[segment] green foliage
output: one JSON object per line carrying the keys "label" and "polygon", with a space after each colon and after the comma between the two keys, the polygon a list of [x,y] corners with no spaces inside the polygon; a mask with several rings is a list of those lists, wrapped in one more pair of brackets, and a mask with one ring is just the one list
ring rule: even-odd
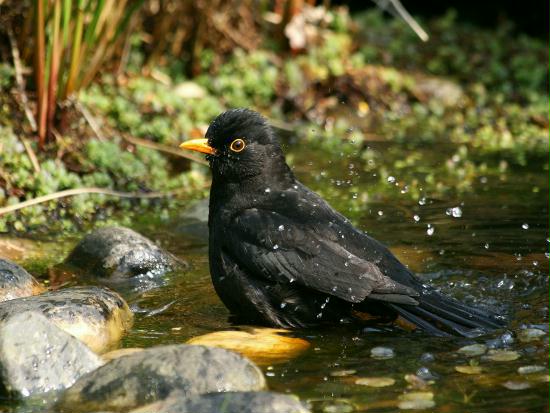
{"label": "green foliage", "polygon": [[96,84],[80,94],[80,99],[109,120],[112,127],[139,137],[147,138],[166,144],[175,145],[181,141],[185,136],[189,136],[197,126],[208,124],[212,118],[221,112],[223,108],[218,99],[208,95],[201,98],[188,98],[182,97],[174,90],[178,85],[166,85],[152,79],[143,77],[137,77],[130,79],[127,86],[123,88],[115,87],[113,79],[105,77],[101,85]]}
{"label": "green foliage", "polygon": [[13,67],[5,63],[0,63],[0,90],[4,89],[8,89],[11,86],[15,76],[15,73]]}
{"label": "green foliage", "polygon": [[361,29],[362,39],[359,51],[367,62],[394,66],[401,69],[427,71],[435,75],[451,76],[466,84],[481,83],[491,92],[502,93],[506,99],[531,101],[534,95],[544,95],[548,87],[547,66],[543,63],[548,61],[548,49],[544,42],[521,34],[517,36],[513,31],[513,27],[507,23],[502,23],[493,30],[484,30],[456,21],[456,13],[452,10],[445,15],[430,22],[422,22],[430,34],[431,40],[423,44],[401,19],[385,20],[377,8],[354,17]]}
{"label": "green foliage", "polygon": [[227,63],[221,66],[217,72],[206,76],[199,77],[197,81],[214,95],[220,97],[227,107],[268,107],[275,97],[279,68],[273,63],[274,57],[267,51],[257,51],[247,54],[240,49],[236,49]]}
{"label": "green foliage", "polygon": [[[84,174],[79,174],[68,170],[62,161],[48,160],[41,163],[41,172],[35,173],[23,147],[10,128],[0,127],[0,140],[2,147],[0,158],[0,170],[7,171],[1,177],[6,180],[4,189],[0,189],[0,206],[11,205],[19,202],[19,196],[13,195],[23,193],[27,199],[67,189],[86,187],[95,187],[108,188],[127,192],[138,191],[166,191],[184,188],[191,192],[204,184],[204,176],[193,171],[176,174],[169,173],[171,169],[166,159],[156,151],[145,148],[136,148],[135,154],[123,149],[117,140],[107,141],[89,140],[84,149],[85,162],[82,166],[89,172]],[[15,214],[9,214],[0,217],[0,232],[12,229],[19,231],[27,231],[47,227],[49,231],[59,227],[65,230],[71,230],[79,220],[88,221],[99,212],[103,219],[120,210],[135,210],[156,205],[163,206],[175,201],[121,200],[100,195],[81,195],[58,201],[53,201],[23,209]]]}

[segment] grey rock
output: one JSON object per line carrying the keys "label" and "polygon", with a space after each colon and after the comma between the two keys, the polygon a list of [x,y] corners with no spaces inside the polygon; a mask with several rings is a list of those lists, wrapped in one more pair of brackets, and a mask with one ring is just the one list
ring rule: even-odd
{"label": "grey rock", "polygon": [[43,289],[31,274],[30,274],[23,268],[9,260],[0,258],[0,302],[11,300],[16,298],[30,296],[41,292]]}
{"label": "grey rock", "polygon": [[224,393],[212,393],[186,398],[178,394],[172,395],[166,400],[142,407],[132,411],[131,413],[148,413],[152,412],[159,413],[218,413],[223,411],[225,413],[310,413],[309,409],[295,397],[271,392],[226,392]]}
{"label": "grey rock", "polygon": [[84,376],[65,392],[60,406],[70,411],[75,409],[90,410],[105,409],[121,410],[135,407],[167,398],[174,391],[178,391],[185,397],[205,393],[231,391],[251,391],[260,390],[265,387],[265,379],[261,371],[253,363],[239,355],[224,349],[181,344],[177,345],[155,347],[115,359],[96,370]]}
{"label": "grey rock", "polygon": [[122,337],[123,333],[131,327],[133,320],[133,316],[125,301],[116,293],[106,288],[98,287],[73,287],[49,292],[36,296],[14,299],[0,304],[0,325],[15,314],[30,311],[40,313],[60,328],[87,344],[91,349],[97,352],[102,352],[108,349]]}
{"label": "grey rock", "polygon": [[15,314],[0,325],[0,375],[3,388],[9,393],[24,396],[66,388],[72,385],[79,377],[99,367],[102,363],[99,357],[95,354],[84,344],[69,334],[63,331],[42,315],[34,312],[25,312],[19,314]]}
{"label": "grey rock", "polygon": [[160,248],[150,240],[131,229],[119,227],[104,227],[96,230],[85,236],[73,250],[67,259],[66,264],[77,268],[91,276],[112,279],[123,279],[143,275],[150,277],[155,277],[176,269],[187,266],[185,262]]}

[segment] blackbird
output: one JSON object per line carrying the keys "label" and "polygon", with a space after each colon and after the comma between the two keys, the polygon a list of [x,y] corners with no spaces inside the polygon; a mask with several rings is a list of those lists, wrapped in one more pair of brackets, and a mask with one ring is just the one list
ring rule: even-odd
{"label": "blackbird", "polygon": [[213,284],[218,295],[231,312],[247,321],[286,328],[301,328],[333,323],[343,323],[365,318],[365,314],[394,319],[400,316],[414,326],[434,335],[455,335],[470,336],[503,326],[503,319],[487,311],[469,306],[442,294],[420,280],[381,243],[356,228],[317,194],[297,180],[288,165],[274,132],[264,117],[249,109],[233,109],[220,114],[209,126],[205,139],[195,139],[182,143],[180,147],[205,153],[213,174],[210,193],[209,216],[209,263]]}

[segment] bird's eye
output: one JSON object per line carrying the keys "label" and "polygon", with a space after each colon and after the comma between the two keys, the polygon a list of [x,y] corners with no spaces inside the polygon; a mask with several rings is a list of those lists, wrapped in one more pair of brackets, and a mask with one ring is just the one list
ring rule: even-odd
{"label": "bird's eye", "polygon": [[234,152],[241,152],[246,146],[246,145],[243,139],[238,138],[238,139],[233,140],[230,145],[230,149]]}

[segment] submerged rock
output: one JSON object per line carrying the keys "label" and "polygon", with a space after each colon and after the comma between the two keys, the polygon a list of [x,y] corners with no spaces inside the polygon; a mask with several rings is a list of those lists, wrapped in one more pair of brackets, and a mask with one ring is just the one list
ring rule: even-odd
{"label": "submerged rock", "polygon": [[247,357],[260,365],[267,365],[284,362],[296,357],[309,348],[310,343],[303,339],[286,336],[282,334],[289,331],[283,329],[263,328],[252,328],[248,331],[234,331],[236,330],[214,332],[195,337],[187,341],[187,344],[211,346],[223,348],[237,352]]}
{"label": "submerged rock", "polygon": [[119,410],[132,408],[167,398],[171,392],[178,391],[185,397],[204,393],[232,391],[252,391],[264,389],[266,383],[263,374],[253,363],[237,354],[223,349],[189,345],[170,345],[151,348],[115,359],[96,370],[84,376],[65,392],[60,405],[70,411],[78,409],[84,410],[109,409]]}
{"label": "submerged rock", "polygon": [[66,388],[72,385],[79,377],[99,367],[103,362],[84,344],[71,335],[60,329],[53,323],[41,314],[33,312],[24,312],[10,317],[0,325],[0,374],[2,386],[8,393],[23,396]]}
{"label": "submerged rock", "polygon": [[547,334],[545,331],[539,329],[533,328],[525,328],[527,329],[520,330],[518,334],[520,341],[525,343],[526,342],[537,341],[539,340]]}
{"label": "submerged rock", "polygon": [[394,358],[395,354],[392,348],[379,346],[380,347],[375,347],[371,349],[370,354],[372,358],[383,360],[384,359],[389,359]]}
{"label": "submerged rock", "polygon": [[113,346],[132,325],[133,316],[125,301],[116,293],[108,289],[99,287],[74,287],[49,292],[36,296],[15,299],[0,304],[0,324],[15,314],[30,311],[34,311],[42,314],[60,328],[83,342],[95,352],[102,352]]}
{"label": "submerged rock", "polygon": [[9,260],[0,258],[0,302],[11,300],[16,298],[32,296],[42,292],[46,289],[30,274],[23,268]]}
{"label": "submerged rock", "polygon": [[218,412],[230,413],[310,413],[309,409],[295,397],[271,392],[227,392],[223,393],[213,393],[186,398],[176,394],[163,401],[144,406],[131,412],[132,413],[207,413],[220,413]]}
{"label": "submerged rock", "polygon": [[456,351],[459,353],[469,357],[473,357],[485,354],[487,350],[487,346],[483,344],[471,344],[473,345],[468,345],[460,348]]}
{"label": "submerged rock", "polygon": [[355,382],[355,384],[364,386],[373,387],[384,387],[391,386],[395,384],[395,379],[388,377],[361,377],[363,378],[358,378]]}
{"label": "submerged rock", "polygon": [[75,267],[90,276],[113,279],[124,279],[135,276],[146,275],[150,277],[158,276],[186,265],[187,264],[159,247],[149,239],[130,229],[119,227],[104,227],[96,230],[85,236],[73,250],[67,259],[66,264]]}

